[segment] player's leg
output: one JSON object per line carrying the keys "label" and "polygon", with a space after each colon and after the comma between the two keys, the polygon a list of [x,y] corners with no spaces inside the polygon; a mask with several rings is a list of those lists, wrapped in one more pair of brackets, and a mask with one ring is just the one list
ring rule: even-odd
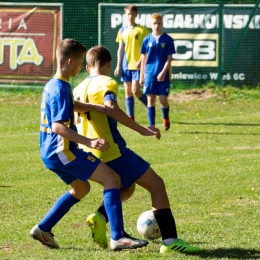
{"label": "player's leg", "polygon": [[154,210],[166,208],[170,208],[170,206],[169,202],[164,183],[163,179],[156,174],[150,166],[145,173],[138,179],[136,180],[136,184],[140,185],[141,186],[150,192],[152,201],[152,206]]}
{"label": "player's leg", "polygon": [[124,82],[125,96],[125,102],[127,115],[132,119],[134,120],[135,119],[134,114],[134,97],[131,89],[132,83],[131,81],[126,81],[128,82]]}
{"label": "player's leg", "polygon": [[151,94],[147,94],[148,105],[147,106],[147,114],[149,126],[155,126],[156,108],[155,110],[156,95]]}
{"label": "player's leg", "polygon": [[168,97],[164,95],[160,95],[159,98],[161,106],[162,115],[163,121],[163,125],[165,130],[167,130],[171,127],[170,126],[169,111],[170,109],[168,101]]}
{"label": "player's leg", "polygon": [[146,108],[147,106],[147,98],[145,94],[141,91],[141,87],[139,82],[140,78],[140,70],[133,70],[132,72],[131,70],[132,78],[132,92],[145,106]]}
{"label": "player's leg", "polygon": [[52,229],[71,208],[73,206],[77,203],[88,193],[90,189],[90,184],[86,181],[82,181],[78,179],[75,179],[76,177],[65,172],[61,171],[57,169],[52,169],[65,183],[70,185],[72,189],[64,194],[59,198],[57,200],[53,206],[45,216],[30,232],[30,236],[39,241],[43,244],[51,248],[59,248],[58,244],[55,242],[53,232],[52,234]]}
{"label": "player's leg", "polygon": [[147,96],[147,114],[149,126],[155,126],[155,121],[156,111],[155,107],[156,103],[156,83],[154,82],[145,82],[144,88],[143,90],[144,92]]}
{"label": "player's leg", "polygon": [[[122,210],[122,206],[120,198],[120,177],[113,170],[103,163],[101,162],[89,179],[96,182],[100,184],[104,187],[104,203],[105,209],[109,219],[111,235],[110,248],[114,250],[129,249],[142,247],[147,245],[148,241],[143,240],[139,240],[128,236],[124,231],[123,219]],[[97,218],[101,216],[93,217],[89,216],[87,221],[92,229],[94,236],[93,238],[101,247],[106,248],[106,245],[104,239],[104,235],[101,236],[100,232],[105,233],[104,226],[99,219]],[[90,221],[93,220],[93,223]],[[99,225],[103,225],[100,227]]]}
{"label": "player's leg", "polygon": [[[151,169],[149,163],[129,149],[127,149],[120,157],[114,160],[107,163],[107,165],[117,172],[121,179],[121,183],[122,187],[127,188],[133,183],[135,182],[140,185],[146,189],[151,193],[153,210],[157,210],[155,214],[159,215],[158,220],[159,226],[161,226],[163,237],[169,238],[177,238],[177,234],[174,219],[171,213],[170,207],[164,184],[163,180]],[[164,223],[172,223],[172,229],[169,237],[167,237],[169,232],[169,226]],[[163,218],[159,219],[162,214]]]}
{"label": "player's leg", "polygon": [[134,120],[134,98],[132,90],[132,78],[131,71],[130,71],[126,69],[122,69],[121,81],[123,82],[125,93],[125,102],[127,114],[130,118]]}
{"label": "player's leg", "polygon": [[180,239],[178,239],[176,225],[170,206],[164,183],[163,179],[156,174],[151,167],[135,182],[144,188],[149,191],[151,195],[153,212],[156,219],[162,235],[162,244],[160,250],[161,254],[166,252],[176,250],[174,251],[179,251],[185,253],[190,252],[190,253],[194,252],[199,251],[199,248],[190,246]]}
{"label": "player's leg", "polygon": [[[120,180],[119,176],[115,174],[112,170],[102,163],[100,163],[89,179],[100,184],[104,187],[104,196],[103,194],[104,202],[104,206],[106,210],[109,221],[110,219],[111,234],[112,238],[116,240],[121,239],[121,234],[124,228],[123,226],[122,207],[120,199],[120,189],[119,191],[120,184]],[[99,246],[103,248],[107,248],[106,228],[106,224],[101,221],[100,216],[96,216],[88,217],[87,222],[90,227],[92,231],[92,238]]]}
{"label": "player's leg", "polygon": [[[109,167],[115,171],[120,177],[121,179],[121,200],[122,202],[130,198],[134,192],[135,188],[135,180],[139,178],[149,167],[149,164],[143,160],[137,155],[129,149],[126,149],[124,153],[118,158],[112,161],[106,163]],[[101,217],[104,221],[108,222],[107,214],[105,208],[104,209],[104,205],[103,201],[97,212],[98,212]]]}
{"label": "player's leg", "polygon": [[[120,198],[122,203],[129,199],[131,197],[135,190],[135,184],[132,185],[126,189],[120,188]],[[108,223],[108,217],[105,209],[104,202],[103,200],[99,207],[97,211],[102,219]]]}
{"label": "player's leg", "polygon": [[163,121],[163,125],[165,130],[168,130],[170,127],[169,111],[170,109],[168,101],[168,97],[170,88],[170,82],[160,82],[159,85],[158,91],[159,99],[161,106],[162,115]]}

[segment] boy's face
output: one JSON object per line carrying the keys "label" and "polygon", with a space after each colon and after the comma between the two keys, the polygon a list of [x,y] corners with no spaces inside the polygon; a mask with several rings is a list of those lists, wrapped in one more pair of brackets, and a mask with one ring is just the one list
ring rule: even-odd
{"label": "boy's face", "polygon": [[132,24],[135,23],[135,20],[137,16],[137,13],[133,11],[127,10],[125,10],[125,17],[128,19],[126,20]]}
{"label": "boy's face", "polygon": [[161,32],[162,30],[163,25],[162,20],[163,19],[151,19],[151,27],[153,32]]}
{"label": "boy's face", "polygon": [[82,53],[80,57],[76,58],[70,58],[69,60],[71,75],[69,76],[74,77],[80,72],[83,67],[83,63],[85,55],[85,53]]}

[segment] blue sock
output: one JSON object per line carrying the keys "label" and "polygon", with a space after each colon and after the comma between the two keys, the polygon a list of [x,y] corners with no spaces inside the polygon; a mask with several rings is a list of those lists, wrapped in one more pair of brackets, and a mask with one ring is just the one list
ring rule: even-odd
{"label": "blue sock", "polygon": [[134,98],[133,96],[131,97],[126,97],[125,101],[126,107],[127,112],[128,116],[134,116]]}
{"label": "blue sock", "polygon": [[140,98],[139,96],[139,100],[147,107],[147,97],[144,93]]}
{"label": "blue sock", "polygon": [[108,217],[110,225],[111,235],[112,240],[117,240],[123,237],[122,233],[124,229],[123,219],[122,212],[122,205],[120,199],[120,190],[115,188],[111,189],[109,189],[104,191],[104,203],[105,207]]}
{"label": "blue sock", "polygon": [[151,126],[155,125],[155,106],[151,107],[147,107],[147,114],[148,118],[149,126]]}
{"label": "blue sock", "polygon": [[53,226],[68,212],[73,205],[80,201],[71,195],[70,192],[67,192],[61,196],[50,210],[38,225],[40,229],[46,232],[50,232]]}
{"label": "blue sock", "polygon": [[162,115],[163,119],[165,119],[169,118],[169,108],[170,107],[166,108],[161,107]]}

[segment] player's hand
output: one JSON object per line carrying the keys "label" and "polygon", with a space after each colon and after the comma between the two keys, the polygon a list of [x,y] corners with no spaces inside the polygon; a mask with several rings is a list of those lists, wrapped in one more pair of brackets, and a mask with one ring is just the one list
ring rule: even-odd
{"label": "player's hand", "polygon": [[104,105],[100,105],[96,104],[94,106],[95,110],[101,113],[107,114],[106,113],[106,109]]}
{"label": "player's hand", "polygon": [[141,133],[142,135],[147,136],[151,136],[155,135],[155,136],[158,140],[162,137],[161,136],[160,130],[153,126],[150,126],[145,128],[144,127],[145,131]]}
{"label": "player's hand", "polygon": [[139,83],[142,87],[144,84],[144,78],[140,78]]}
{"label": "player's hand", "polygon": [[121,75],[120,74],[120,68],[118,67],[117,66],[114,72],[114,75],[117,76]]}
{"label": "player's hand", "polygon": [[157,80],[160,82],[164,81],[165,77],[165,74],[163,73],[159,73],[157,77]]}
{"label": "player's hand", "polygon": [[102,151],[108,151],[110,147],[110,145],[105,139],[99,138],[91,139],[87,138],[86,146],[88,146],[88,147]]}

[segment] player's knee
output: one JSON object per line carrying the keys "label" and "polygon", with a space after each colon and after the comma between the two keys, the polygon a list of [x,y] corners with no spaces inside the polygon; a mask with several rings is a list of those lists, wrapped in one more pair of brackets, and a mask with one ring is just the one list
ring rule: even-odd
{"label": "player's knee", "polygon": [[118,174],[116,174],[112,169],[107,175],[106,173],[106,177],[104,181],[104,186],[107,187],[111,187],[120,188],[121,179],[120,178]]}
{"label": "player's knee", "polygon": [[163,101],[160,102],[162,107],[164,108],[168,108],[169,106],[169,104],[167,100]]}
{"label": "player's knee", "polygon": [[156,180],[155,178],[153,182],[151,182],[150,191],[149,189],[150,193],[158,193],[156,194],[160,193],[165,190],[165,185],[163,179],[159,176],[157,176]]}
{"label": "player's knee", "polygon": [[164,180],[160,177],[158,175],[157,186],[157,187],[161,189],[165,189],[165,187]]}
{"label": "player's knee", "polygon": [[128,91],[128,88],[125,92],[125,96],[128,97],[132,97],[133,95],[132,91],[131,90],[130,88]]}
{"label": "player's knee", "polygon": [[90,189],[90,184],[87,182],[82,182],[81,184],[77,186],[72,188],[71,193],[71,195],[75,197],[80,200],[86,196],[90,191],[91,187]]}

